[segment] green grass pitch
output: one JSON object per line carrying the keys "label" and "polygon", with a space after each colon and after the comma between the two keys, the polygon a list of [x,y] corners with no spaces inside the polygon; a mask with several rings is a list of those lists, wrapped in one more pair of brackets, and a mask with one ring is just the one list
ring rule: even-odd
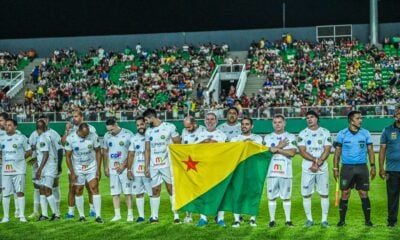
{"label": "green grass pitch", "polygon": [[[111,197],[109,191],[109,180],[103,174],[100,186],[102,198],[102,214],[105,224],[97,224],[93,218],[88,218],[88,222],[82,223],[77,222],[77,210],[75,210],[75,220],[63,220],[56,222],[37,222],[32,220],[27,223],[21,223],[11,216],[9,224],[0,224],[0,239],[143,239],[397,239],[400,234],[400,227],[390,228],[386,227],[387,212],[386,189],[384,181],[378,177],[372,182],[370,194],[372,209],[372,222],[376,225],[371,228],[364,227],[364,219],[361,207],[361,202],[356,191],[352,192],[347,215],[347,226],[343,228],[338,228],[334,225],[338,222],[338,208],[334,207],[335,183],[331,173],[330,199],[331,203],[328,220],[331,226],[327,228],[320,228],[321,210],[319,197],[315,192],[313,196],[312,209],[315,226],[309,228],[303,227],[306,220],[302,204],[300,193],[301,161],[300,155],[295,155],[293,167],[294,176],[293,185],[292,208],[292,221],[296,227],[288,228],[284,226],[285,219],[280,199],[278,202],[276,218],[278,227],[272,228],[267,227],[269,220],[266,193],[263,194],[256,228],[251,228],[248,223],[248,216],[245,216],[246,222],[237,229],[230,227],[233,220],[233,214],[225,212],[225,220],[227,224],[226,228],[219,227],[211,221],[205,228],[199,228],[195,226],[199,218],[198,214],[194,214],[194,223],[186,225],[182,224],[176,226],[172,223],[173,217],[168,196],[164,188],[161,198],[160,215],[160,221],[157,225],[130,223],[126,223],[126,207],[124,203],[124,197],[122,197],[121,212],[123,219],[116,223],[109,222],[114,214]],[[28,168],[26,188],[26,208],[25,215],[28,216],[32,212],[33,202],[32,197],[33,193],[31,180],[30,168]],[[68,183],[65,165],[61,181],[61,191],[62,197],[61,210],[63,217],[67,210],[67,189]],[[149,216],[150,208],[148,199],[146,196],[145,209],[146,220]],[[14,205],[12,200],[10,208],[10,216],[14,215]],[[85,211],[87,215],[89,209],[87,199],[85,197]],[[133,205],[135,216],[137,217],[136,204]],[[181,220],[186,213],[181,212]],[[332,155],[329,159],[330,166],[332,161]]]}

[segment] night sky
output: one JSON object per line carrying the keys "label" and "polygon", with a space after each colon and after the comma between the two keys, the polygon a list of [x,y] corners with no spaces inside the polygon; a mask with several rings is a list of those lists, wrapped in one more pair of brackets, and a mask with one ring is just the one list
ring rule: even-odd
{"label": "night sky", "polygon": [[[0,14],[0,39],[50,37],[102,35],[149,33],[180,32],[244,29],[267,28],[279,28],[283,27],[282,14],[282,3],[286,2],[286,27],[310,26],[336,24],[356,24],[369,22],[369,0],[267,0],[196,0],[144,0],[140,1],[136,0],[71,0],[67,1],[45,0],[0,0],[2,10]],[[400,0],[380,0],[378,4],[379,8],[379,22],[400,22]]]}

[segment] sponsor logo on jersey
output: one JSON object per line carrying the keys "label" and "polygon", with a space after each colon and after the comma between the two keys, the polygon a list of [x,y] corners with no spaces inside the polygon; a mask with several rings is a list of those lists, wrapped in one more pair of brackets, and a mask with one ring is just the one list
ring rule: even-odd
{"label": "sponsor logo on jersey", "polygon": [[330,144],[332,142],[332,138],[330,137],[328,137],[327,140]]}
{"label": "sponsor logo on jersey", "polygon": [[67,146],[69,146],[70,144],[67,140],[65,144]]}
{"label": "sponsor logo on jersey", "polygon": [[138,173],[140,173],[144,172],[144,166],[142,165],[138,165],[137,170]]}
{"label": "sponsor logo on jersey", "polygon": [[119,168],[121,164],[118,162],[114,162],[113,165],[114,168],[112,169],[116,169]]}
{"label": "sponsor logo on jersey", "polygon": [[322,144],[322,140],[320,138],[318,141],[318,144]]}
{"label": "sponsor logo on jersey", "polygon": [[149,140],[152,141],[153,139],[153,137],[150,137]]}
{"label": "sponsor logo on jersey", "polygon": [[117,159],[121,157],[122,156],[122,152],[120,151],[116,153],[111,153],[110,156],[111,159]]}
{"label": "sponsor logo on jersey", "polygon": [[74,151],[79,151],[79,147],[76,147],[75,146]]}
{"label": "sponsor logo on jersey", "polygon": [[274,142],[273,144],[272,142],[271,147],[275,147],[276,146]]}
{"label": "sponsor logo on jersey", "polygon": [[90,144],[86,147],[89,149],[93,149],[93,145],[91,144]]}
{"label": "sponsor logo on jersey", "polygon": [[110,147],[112,147],[112,142],[109,142],[108,145]]}
{"label": "sponsor logo on jersey", "polygon": [[164,140],[166,137],[165,135],[161,135],[161,137],[160,138]]}
{"label": "sponsor logo on jersey", "polygon": [[13,144],[12,146],[13,148],[17,148],[19,146],[17,144]]}
{"label": "sponsor logo on jersey", "polygon": [[46,143],[45,145],[45,142],[40,142],[40,146],[41,148],[45,147]]}
{"label": "sponsor logo on jersey", "polygon": [[161,130],[157,129],[153,131],[155,132],[153,133],[157,133]]}
{"label": "sponsor logo on jersey", "polygon": [[119,144],[120,146],[124,146],[126,144],[122,141],[120,141]]}
{"label": "sponsor logo on jersey", "polygon": [[307,143],[309,145],[311,145],[312,142],[310,141],[312,140],[308,140]]}
{"label": "sponsor logo on jersey", "polygon": [[155,165],[161,165],[165,164],[165,159],[164,159],[161,157],[156,157],[155,160]]}
{"label": "sponsor logo on jersey", "polygon": [[14,166],[10,164],[6,164],[5,167],[5,171],[8,172],[16,172],[16,170],[12,167]]}
{"label": "sponsor logo on jersey", "polygon": [[1,146],[1,149],[4,149],[5,147],[5,145],[3,143]]}
{"label": "sponsor logo on jersey", "polygon": [[298,137],[298,142],[301,142],[303,139],[300,137]]}
{"label": "sponsor logo on jersey", "polygon": [[186,140],[185,139],[184,144],[188,144],[188,141]]}

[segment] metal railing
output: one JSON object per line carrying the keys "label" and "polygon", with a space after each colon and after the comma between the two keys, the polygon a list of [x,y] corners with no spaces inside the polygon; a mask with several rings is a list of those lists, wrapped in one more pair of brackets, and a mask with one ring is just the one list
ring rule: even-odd
{"label": "metal railing", "polygon": [[[357,110],[361,111],[362,115],[368,117],[380,117],[393,116],[394,112],[394,108],[393,105],[365,105],[347,106],[315,106],[293,107],[271,107],[249,108],[243,108],[240,112],[240,117],[244,116],[248,116],[254,119],[269,119],[276,114],[282,114],[287,118],[300,118],[305,117],[306,112],[309,110],[313,110],[319,113],[322,118],[338,118],[347,116],[348,113],[353,110]],[[159,118],[167,121],[182,120],[185,116],[189,115],[193,116],[197,119],[203,119],[209,111],[215,112],[219,119],[225,119],[227,109],[221,108],[219,109],[202,109],[194,111],[187,110],[181,111],[158,111]],[[139,110],[137,111],[129,111],[109,112],[103,111],[99,112],[95,111],[83,111],[84,117],[86,121],[105,121],[111,117],[115,117],[121,121],[133,121],[136,117],[141,116],[144,110]],[[69,121],[72,116],[72,112],[36,112],[34,113],[10,113],[12,118],[13,118],[19,122],[35,122],[39,115],[47,115],[52,122],[62,122]]]}
{"label": "metal railing", "polygon": [[24,84],[24,72],[22,71],[1,71],[0,74],[0,87],[3,89],[8,88],[7,93],[6,92],[7,97],[12,98],[16,95],[17,95],[19,91],[23,88]]}

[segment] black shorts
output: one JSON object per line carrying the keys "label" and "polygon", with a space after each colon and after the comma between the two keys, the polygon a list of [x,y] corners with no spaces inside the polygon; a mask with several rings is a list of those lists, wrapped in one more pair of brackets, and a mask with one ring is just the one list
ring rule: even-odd
{"label": "black shorts", "polygon": [[342,190],[346,190],[352,188],[355,186],[356,190],[360,190],[367,191],[369,190],[369,173],[368,168],[366,164],[354,165],[350,165],[344,164],[341,169],[340,178],[340,189]]}

